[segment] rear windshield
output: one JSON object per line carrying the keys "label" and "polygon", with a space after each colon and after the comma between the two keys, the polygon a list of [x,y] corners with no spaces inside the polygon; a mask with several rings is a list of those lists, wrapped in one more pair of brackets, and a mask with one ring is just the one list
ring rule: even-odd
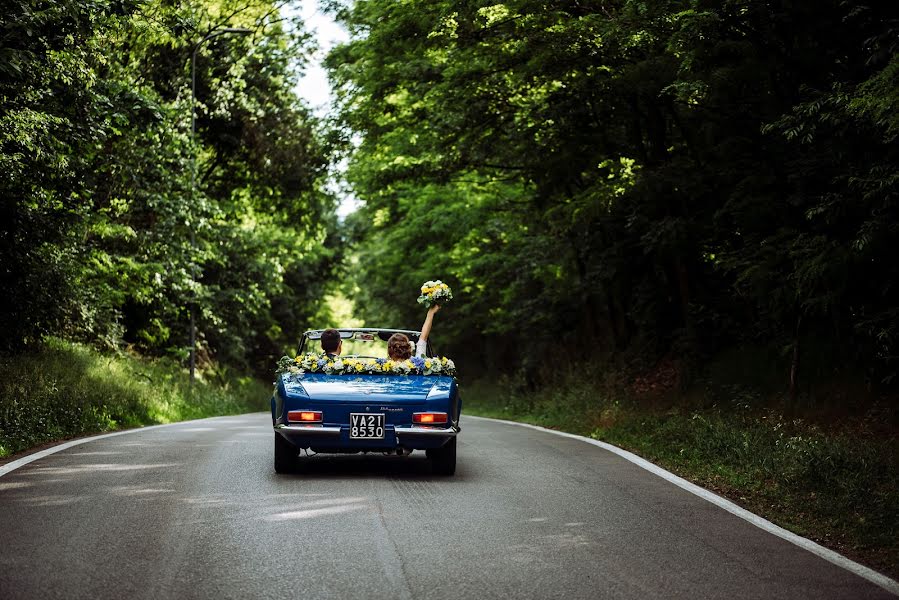
{"label": "rear windshield", "polygon": [[[340,331],[343,344],[341,357],[372,358],[388,358],[387,341],[394,332],[376,331],[365,332],[357,331],[352,332]],[[301,352],[321,353],[320,332],[316,333],[305,339]],[[411,336],[413,345],[418,337]]]}
{"label": "rear windshield", "polygon": [[388,358],[387,341],[380,339],[380,336],[369,334],[356,333],[352,338],[343,340],[342,356],[364,358]]}

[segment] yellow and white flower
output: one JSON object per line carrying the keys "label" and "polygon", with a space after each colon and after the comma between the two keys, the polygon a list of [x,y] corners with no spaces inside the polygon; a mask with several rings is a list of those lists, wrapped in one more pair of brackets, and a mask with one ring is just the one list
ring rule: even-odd
{"label": "yellow and white flower", "polygon": [[364,360],[350,358],[333,360],[329,360],[315,353],[309,353],[291,358],[286,356],[278,361],[276,374],[289,373],[293,375],[302,375],[306,373],[322,373],[332,375],[342,375],[346,374],[361,375],[441,375],[452,376],[456,375],[454,363],[445,357],[432,357],[424,359],[417,358],[400,361],[393,361],[388,359]]}
{"label": "yellow and white flower", "polygon": [[421,287],[421,294],[418,298],[417,302],[424,305],[428,308],[436,304],[444,304],[453,298],[452,291],[448,285],[439,280],[425,282]]}

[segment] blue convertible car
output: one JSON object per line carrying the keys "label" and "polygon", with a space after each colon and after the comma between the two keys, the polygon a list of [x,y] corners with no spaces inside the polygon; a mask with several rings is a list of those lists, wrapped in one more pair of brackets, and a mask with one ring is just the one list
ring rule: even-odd
{"label": "blue convertible car", "polygon": [[[375,371],[386,362],[388,338],[394,333],[404,333],[415,344],[420,332],[383,329],[340,329],[343,351],[339,362],[354,367],[338,374],[296,368],[279,374],[271,404],[274,432],[274,466],[277,473],[292,472],[299,463],[301,450],[323,453],[381,452],[387,454],[407,455],[416,450],[425,450],[436,474],[453,475],[456,463],[456,437],[459,432],[461,401],[455,377],[439,373],[419,374],[381,374]],[[318,351],[322,330],[304,332],[298,355]],[[428,358],[428,366],[440,360]],[[428,357],[434,356],[428,342]],[[307,354],[307,360],[315,361],[315,356]]]}

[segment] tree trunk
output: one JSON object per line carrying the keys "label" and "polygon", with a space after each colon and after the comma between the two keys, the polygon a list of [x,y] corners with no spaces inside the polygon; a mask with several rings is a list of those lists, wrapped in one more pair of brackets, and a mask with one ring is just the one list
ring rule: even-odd
{"label": "tree trunk", "polygon": [[612,333],[614,349],[621,350],[624,346],[624,341],[625,333],[620,330],[620,320],[612,293],[608,286],[605,289],[606,310],[609,317],[610,325],[610,329]]}
{"label": "tree trunk", "polygon": [[798,397],[799,389],[799,384],[798,380],[800,361],[800,337],[801,315],[797,318],[794,331],[793,348],[791,363],[790,373],[789,396],[791,403],[795,403]]}
{"label": "tree trunk", "polygon": [[691,323],[689,315],[690,290],[689,281],[689,277],[687,269],[682,258],[679,256],[674,258],[674,266],[677,279],[679,295],[682,312],[683,324],[686,329],[690,329]]}

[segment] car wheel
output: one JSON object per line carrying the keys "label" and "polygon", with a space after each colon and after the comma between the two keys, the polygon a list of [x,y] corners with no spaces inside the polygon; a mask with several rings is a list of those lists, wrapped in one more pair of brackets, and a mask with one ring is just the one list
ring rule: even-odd
{"label": "car wheel", "polygon": [[437,475],[451,476],[455,473],[456,465],[456,438],[454,437],[441,448],[428,450],[426,453],[431,460],[433,473]]}
{"label": "car wheel", "polygon": [[294,471],[298,464],[298,452],[297,448],[278,433],[274,433],[275,440],[274,445],[274,468],[277,473],[289,473]]}

